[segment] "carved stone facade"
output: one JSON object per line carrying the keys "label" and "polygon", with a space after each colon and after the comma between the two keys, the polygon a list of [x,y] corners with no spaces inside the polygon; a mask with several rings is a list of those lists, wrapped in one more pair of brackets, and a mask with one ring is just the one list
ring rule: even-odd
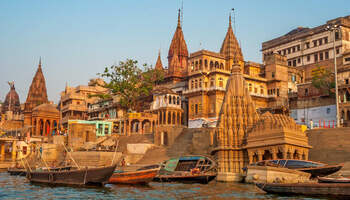
{"label": "carved stone facade", "polygon": [[306,133],[302,132],[300,125],[297,125],[292,118],[286,115],[278,114],[271,114],[270,112],[266,112],[261,116],[259,120],[254,126],[252,130],[248,133],[247,140],[247,145],[244,147],[247,149],[249,158],[249,163],[255,162],[263,160],[278,159],[291,159],[308,160],[308,151],[312,147],[308,145],[308,138]]}
{"label": "carved stone facade", "polygon": [[2,114],[6,114],[6,112],[10,111],[14,114],[19,114],[21,111],[21,109],[19,97],[15,89],[14,82],[9,82],[10,88],[10,90],[6,96],[4,103],[2,104],[1,111]]}
{"label": "carved stone facade", "polygon": [[241,181],[243,176],[242,168],[253,162],[267,159],[280,158],[284,158],[307,159],[309,146],[307,136],[301,130],[300,126],[295,124],[294,120],[286,115],[278,114],[273,115],[268,112],[259,117],[252,99],[249,93],[245,79],[239,65],[235,65],[232,69],[232,74],[229,79],[227,84],[225,97],[220,112],[216,130],[216,146],[212,151],[218,162],[218,173],[217,180],[222,181]]}
{"label": "carved stone facade", "polygon": [[47,92],[45,80],[42,70],[41,61],[41,59],[40,59],[37,71],[32,81],[25,104],[24,113],[24,125],[31,126],[32,124],[32,113],[33,109],[37,106],[48,102]]}

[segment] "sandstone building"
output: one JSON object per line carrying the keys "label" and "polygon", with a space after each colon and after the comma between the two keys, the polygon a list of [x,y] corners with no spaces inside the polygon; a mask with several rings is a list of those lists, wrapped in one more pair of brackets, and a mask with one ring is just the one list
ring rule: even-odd
{"label": "sandstone building", "polygon": [[[319,121],[336,121],[335,103],[335,99],[324,93],[312,86],[311,82],[314,75],[318,73],[319,69],[327,69],[334,73],[334,57],[336,56],[337,60],[338,76],[338,84],[344,85],[349,77],[348,75],[342,75],[344,67],[343,67],[345,59],[344,55],[350,48],[350,16],[346,16],[330,20],[324,24],[313,28],[299,27],[282,36],[263,43],[262,48],[264,64],[266,63],[268,55],[277,54],[287,57],[288,66],[290,66],[303,71],[302,82],[297,82],[298,86],[298,92],[294,94],[290,92],[292,114],[293,118],[299,123],[309,124],[312,119],[314,126],[320,126]],[[327,25],[337,25],[340,29],[334,33],[326,30]],[[346,113],[347,109],[344,109],[341,105],[340,113]],[[336,51],[333,53],[333,45],[335,42]],[[346,120],[346,115],[344,115],[343,120]]]}

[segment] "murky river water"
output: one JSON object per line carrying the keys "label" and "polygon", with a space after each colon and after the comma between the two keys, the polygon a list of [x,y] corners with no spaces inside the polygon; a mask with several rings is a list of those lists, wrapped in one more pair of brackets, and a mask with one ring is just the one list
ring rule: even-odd
{"label": "murky river water", "polygon": [[6,173],[0,173],[0,199],[83,199],[166,199],[229,199],[246,200],[259,199],[294,200],[305,199],[303,200],[320,199],[318,198],[308,198],[299,196],[289,197],[285,196],[269,195],[265,194],[257,189],[254,185],[231,183],[222,183],[213,181],[209,184],[205,185],[199,184],[160,183],[153,182],[148,185],[150,186],[128,186],[112,185],[108,184],[103,187],[64,187],[59,186],[53,187],[29,183],[25,177],[14,176],[10,176]]}

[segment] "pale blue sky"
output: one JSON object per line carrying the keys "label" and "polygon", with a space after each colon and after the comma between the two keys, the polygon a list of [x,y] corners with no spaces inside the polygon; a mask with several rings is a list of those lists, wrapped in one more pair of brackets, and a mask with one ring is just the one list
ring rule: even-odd
{"label": "pale blue sky", "polygon": [[[25,101],[29,87],[37,67],[40,55],[42,58],[44,75],[46,79],[49,99],[57,103],[59,98],[59,92],[63,90],[67,82],[71,87],[87,83],[89,79],[95,77],[98,72],[102,72],[104,68],[127,58],[132,58],[137,60],[141,63],[155,64],[159,48],[161,51],[163,65],[167,65],[166,55],[177,23],[177,11],[181,4],[181,0],[65,0],[0,0],[0,100],[3,101],[9,89],[7,81],[14,80],[22,104]],[[236,9],[236,35],[241,44],[245,60],[250,61],[261,62],[261,43],[284,34],[299,26],[305,26],[312,27],[320,25],[331,19],[350,14],[349,0],[297,0],[289,1],[265,0],[245,1],[223,0],[184,0],[183,29],[189,52],[193,52],[202,48],[218,52],[228,27],[228,14],[232,7]]]}

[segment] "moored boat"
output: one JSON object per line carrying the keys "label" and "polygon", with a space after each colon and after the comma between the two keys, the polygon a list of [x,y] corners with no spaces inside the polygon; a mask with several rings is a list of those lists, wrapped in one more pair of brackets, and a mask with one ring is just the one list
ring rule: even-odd
{"label": "moored boat", "polygon": [[51,170],[47,169],[47,170],[40,169],[32,171],[27,171],[27,178],[30,182],[37,183],[57,184],[74,185],[88,185],[92,184],[97,185],[102,185],[108,182],[109,179],[113,173],[115,169],[116,165],[106,167],[88,168],[81,168],[66,170],[59,171]]}
{"label": "moored boat", "polygon": [[154,168],[152,169],[140,170],[128,172],[120,171],[114,171],[114,172],[110,178],[109,181],[109,183],[116,184],[146,184],[152,181],[157,174],[158,174],[159,168]]}
{"label": "moored boat", "polygon": [[193,183],[207,183],[214,179],[217,175],[216,170],[216,162],[210,158],[205,156],[197,155],[191,155],[187,156],[184,156],[171,159],[163,163],[158,175],[154,179],[155,181],[166,182],[172,182]]}
{"label": "moored boat", "polygon": [[294,195],[317,196],[326,196],[333,197],[350,198],[350,184],[344,183],[340,183],[336,184],[332,183],[295,183],[291,184],[275,183],[257,183],[256,186],[264,191],[268,193],[286,195]]}
{"label": "moored boat", "polygon": [[11,175],[14,176],[26,176],[26,172],[27,173],[25,169],[21,168],[23,169],[19,168],[8,168],[7,172]]}
{"label": "moored boat", "polygon": [[350,178],[342,177],[333,178],[325,177],[318,177],[318,182],[323,183],[349,183],[350,185]]}
{"label": "moored boat", "polygon": [[255,165],[262,166],[269,166],[284,167],[289,169],[293,169],[305,172],[310,173],[312,178],[321,177],[329,175],[334,173],[340,170],[343,166],[343,164],[333,165],[329,165],[324,163],[318,162],[301,160],[285,159],[278,159],[274,160],[266,160],[251,164],[253,166],[257,166]]}

